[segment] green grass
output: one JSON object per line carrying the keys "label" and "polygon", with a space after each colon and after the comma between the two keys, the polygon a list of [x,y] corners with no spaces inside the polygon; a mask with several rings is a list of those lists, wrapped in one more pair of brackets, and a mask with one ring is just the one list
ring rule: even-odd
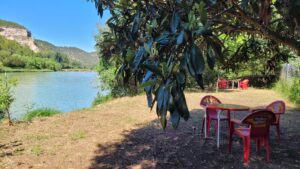
{"label": "green grass", "polygon": [[75,141],[80,139],[84,139],[86,136],[86,132],[82,131],[77,131],[71,134],[71,139]]}
{"label": "green grass", "polygon": [[111,94],[107,95],[104,95],[98,94],[94,100],[92,104],[92,106],[96,106],[97,105],[102,104],[113,99],[112,95]]}
{"label": "green grass", "polygon": [[31,148],[31,152],[35,155],[38,156],[42,154],[43,154],[44,150],[43,149],[40,145],[36,145]]}
{"label": "green grass", "polygon": [[12,22],[0,19],[0,26],[12,27],[14,28],[27,29],[25,27],[21,25],[14,22]]}
{"label": "green grass", "polygon": [[39,108],[41,109],[37,109],[29,112],[25,114],[25,117],[24,115],[23,120],[27,121],[31,121],[33,118],[38,117],[47,117],[55,115],[61,113],[60,111],[54,109],[48,108]]}

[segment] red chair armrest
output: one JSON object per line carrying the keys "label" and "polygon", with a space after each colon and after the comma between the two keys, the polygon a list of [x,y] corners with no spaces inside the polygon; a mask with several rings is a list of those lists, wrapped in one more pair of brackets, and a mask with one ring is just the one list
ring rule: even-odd
{"label": "red chair armrest", "polygon": [[230,119],[230,122],[233,123],[238,124],[242,124],[241,120],[235,119]]}

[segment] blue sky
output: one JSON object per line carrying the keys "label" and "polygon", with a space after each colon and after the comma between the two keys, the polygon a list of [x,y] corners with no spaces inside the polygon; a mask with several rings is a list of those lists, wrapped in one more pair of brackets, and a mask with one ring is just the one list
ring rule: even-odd
{"label": "blue sky", "polygon": [[97,32],[97,25],[104,25],[110,15],[108,11],[106,11],[102,19],[98,16],[94,4],[85,0],[1,0],[0,7],[0,19],[16,22],[24,26],[31,31],[34,38],[44,40],[59,46],[74,46],[90,52],[95,50],[94,47],[95,42],[94,37]]}

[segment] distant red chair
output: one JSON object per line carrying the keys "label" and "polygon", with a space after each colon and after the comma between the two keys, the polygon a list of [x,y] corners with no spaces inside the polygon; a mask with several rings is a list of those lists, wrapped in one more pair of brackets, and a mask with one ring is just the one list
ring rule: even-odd
{"label": "distant red chair", "polygon": [[276,121],[272,123],[271,124],[271,125],[275,125],[277,130],[277,133],[278,141],[280,141],[280,115],[285,113],[286,107],[284,102],[280,100],[276,100],[278,101],[275,101],[270,104],[266,107],[266,109],[271,111],[275,114],[276,118]]}
{"label": "distant red chair", "polygon": [[[213,109],[207,109],[206,111],[207,121],[206,130],[207,136],[209,136],[210,130],[210,125],[212,120],[215,120],[216,122],[216,131],[218,128],[218,124],[219,126],[217,119],[217,110]],[[206,109],[207,105],[210,104],[221,104],[222,102],[217,98],[211,95],[207,95],[203,97],[200,102],[200,106]],[[226,115],[228,116],[220,115],[220,120],[227,120],[229,125],[230,123],[228,114]],[[204,124],[204,120],[205,120],[203,117],[202,126],[202,134],[203,132]]]}
{"label": "distant red chair", "polygon": [[247,90],[249,86],[249,81],[250,80],[246,79],[239,82],[239,87],[244,90]]}
{"label": "distant red chair", "polygon": [[[250,148],[250,139],[254,139],[256,142],[256,146],[257,152],[260,148],[262,142],[266,150],[266,160],[269,161],[270,159],[269,135],[269,130],[270,126],[276,119],[275,115],[274,113],[270,111],[265,109],[266,110],[258,110],[249,115],[242,120],[240,121],[235,119],[231,119],[230,126],[229,147],[229,152],[231,153],[232,142],[232,138],[233,134],[235,134],[242,138],[243,138],[244,150],[244,159],[243,161],[245,165],[248,165],[249,160]],[[234,125],[237,124],[242,125],[246,125],[249,127],[241,127],[235,128]]]}
{"label": "distant red chair", "polygon": [[218,88],[221,89],[226,89],[227,87],[227,81],[224,79],[220,79],[222,80],[218,80]]}

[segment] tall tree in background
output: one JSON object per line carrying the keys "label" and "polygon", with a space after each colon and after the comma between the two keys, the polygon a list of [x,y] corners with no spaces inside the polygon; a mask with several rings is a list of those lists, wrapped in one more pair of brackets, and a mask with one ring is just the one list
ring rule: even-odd
{"label": "tall tree in background", "polygon": [[156,98],[148,105],[152,107],[156,101],[156,112],[164,129],[166,126],[166,121],[167,111],[169,111],[173,127],[177,127],[182,116],[186,121],[189,117],[189,113],[183,92],[188,74],[195,78],[198,84],[203,88],[202,76],[206,61],[211,69],[213,68],[216,60],[222,64],[227,64],[222,54],[222,42],[218,39],[218,35],[225,33],[233,36],[242,32],[246,32],[254,37],[259,36],[272,41],[277,45],[283,44],[299,52],[300,48],[297,28],[298,20],[297,9],[300,7],[298,1],[289,1],[279,0],[273,3],[270,1],[249,1],[245,0],[239,1],[221,1],[181,0],[154,0],[150,1],[132,0],[89,0],[94,3],[101,17],[103,14],[104,10],[108,9],[112,16],[107,22],[110,32],[105,32],[106,40],[98,44],[101,50],[102,56],[108,60],[114,59],[120,66],[117,72],[121,82],[125,85],[141,85],[147,89],[148,97],[152,92]]}

